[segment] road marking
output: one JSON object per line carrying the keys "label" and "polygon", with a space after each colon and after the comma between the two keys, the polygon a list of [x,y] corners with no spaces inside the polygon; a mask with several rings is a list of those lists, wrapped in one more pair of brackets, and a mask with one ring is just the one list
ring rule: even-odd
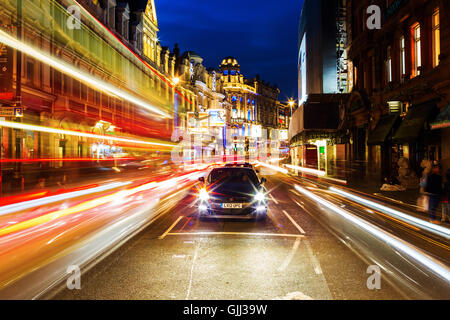
{"label": "road marking", "polygon": [[318,261],[313,252],[310,244],[308,240],[304,240],[305,243],[309,254],[313,263],[314,267],[314,269],[315,273],[319,275],[323,273],[319,262]]}
{"label": "road marking", "polygon": [[278,269],[279,272],[284,271],[288,266],[292,260],[299,246],[301,241],[300,238],[297,238],[294,244],[290,253],[286,258],[282,264]]}
{"label": "road marking", "polygon": [[195,232],[191,233],[167,233],[166,236],[209,236],[228,235],[232,235],[253,236],[257,236],[278,237],[299,238],[304,238],[304,236],[303,235],[293,234],[286,234],[264,233],[255,233],[235,232]]}
{"label": "road marking", "polygon": [[165,233],[159,237],[160,240],[164,239],[174,227],[178,224],[180,220],[184,218],[185,217],[181,216],[168,228],[170,229],[167,229]]}
{"label": "road marking", "polygon": [[185,300],[189,300],[189,296],[191,291],[193,278],[193,274],[196,260],[197,260],[198,253],[200,245],[200,242],[196,247],[192,264],[190,272],[190,275],[188,287],[187,291],[186,298]]}
{"label": "road marking", "polygon": [[301,196],[301,194],[294,190],[290,190],[290,192],[291,192],[298,196]]}
{"label": "road marking", "polygon": [[175,259],[185,259],[186,255],[173,255],[172,258]]}
{"label": "road marking", "polygon": [[288,218],[292,223],[300,232],[302,234],[306,234],[306,233],[295,221],[285,210],[282,210],[282,211]]}
{"label": "road marking", "polygon": [[269,195],[272,200],[278,205],[279,205],[279,203],[271,194]]}

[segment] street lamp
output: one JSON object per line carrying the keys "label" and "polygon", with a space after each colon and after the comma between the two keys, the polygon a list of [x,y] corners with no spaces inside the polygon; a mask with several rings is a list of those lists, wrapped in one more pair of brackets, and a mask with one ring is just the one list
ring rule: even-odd
{"label": "street lamp", "polygon": [[172,80],[172,81],[175,86],[179,84],[180,83],[180,79],[178,77],[174,77]]}
{"label": "street lamp", "polygon": [[296,102],[292,99],[290,99],[288,103],[290,107],[291,111],[291,118],[292,116],[292,108],[294,107],[295,103]]}

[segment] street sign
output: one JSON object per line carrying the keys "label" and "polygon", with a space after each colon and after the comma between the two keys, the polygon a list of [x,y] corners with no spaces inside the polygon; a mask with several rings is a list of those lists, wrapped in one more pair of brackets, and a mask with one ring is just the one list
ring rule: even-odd
{"label": "street sign", "polygon": [[23,107],[0,107],[0,117],[23,117]]}

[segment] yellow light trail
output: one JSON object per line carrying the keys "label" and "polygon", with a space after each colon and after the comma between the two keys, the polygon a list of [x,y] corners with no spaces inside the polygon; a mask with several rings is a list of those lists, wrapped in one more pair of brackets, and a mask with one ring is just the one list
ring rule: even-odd
{"label": "yellow light trail", "polygon": [[20,51],[44,63],[49,65],[58,70],[68,75],[97,88],[113,96],[116,96],[124,99],[144,108],[165,118],[172,118],[169,114],[154,106],[149,104],[141,99],[136,97],[105,82],[97,79],[96,78],[84,73],[77,69],[62,61],[50,56],[44,52],[20,41],[11,36],[3,31],[0,30],[0,42],[4,43],[5,45]]}
{"label": "yellow light trail", "polygon": [[28,130],[33,131],[49,133],[62,134],[72,136],[84,137],[89,138],[106,140],[129,143],[144,145],[158,146],[165,147],[173,148],[175,146],[173,144],[154,142],[139,140],[123,138],[112,136],[99,135],[83,132],[59,129],[27,124],[14,122],[4,121],[0,121],[0,127],[6,127],[16,129]]}

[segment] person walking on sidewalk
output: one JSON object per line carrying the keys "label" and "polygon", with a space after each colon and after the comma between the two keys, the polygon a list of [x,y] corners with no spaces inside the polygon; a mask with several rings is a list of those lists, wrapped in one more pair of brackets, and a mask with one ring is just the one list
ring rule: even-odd
{"label": "person walking on sidewalk", "polygon": [[429,207],[430,221],[433,223],[440,223],[436,219],[436,213],[442,198],[443,191],[442,184],[442,177],[440,173],[440,169],[439,165],[434,165],[431,174],[427,177],[425,191],[429,196]]}
{"label": "person walking on sidewalk", "polygon": [[446,181],[444,187],[444,196],[445,198],[443,203],[442,214],[441,222],[446,222],[450,214],[450,169],[448,169],[446,173]]}

